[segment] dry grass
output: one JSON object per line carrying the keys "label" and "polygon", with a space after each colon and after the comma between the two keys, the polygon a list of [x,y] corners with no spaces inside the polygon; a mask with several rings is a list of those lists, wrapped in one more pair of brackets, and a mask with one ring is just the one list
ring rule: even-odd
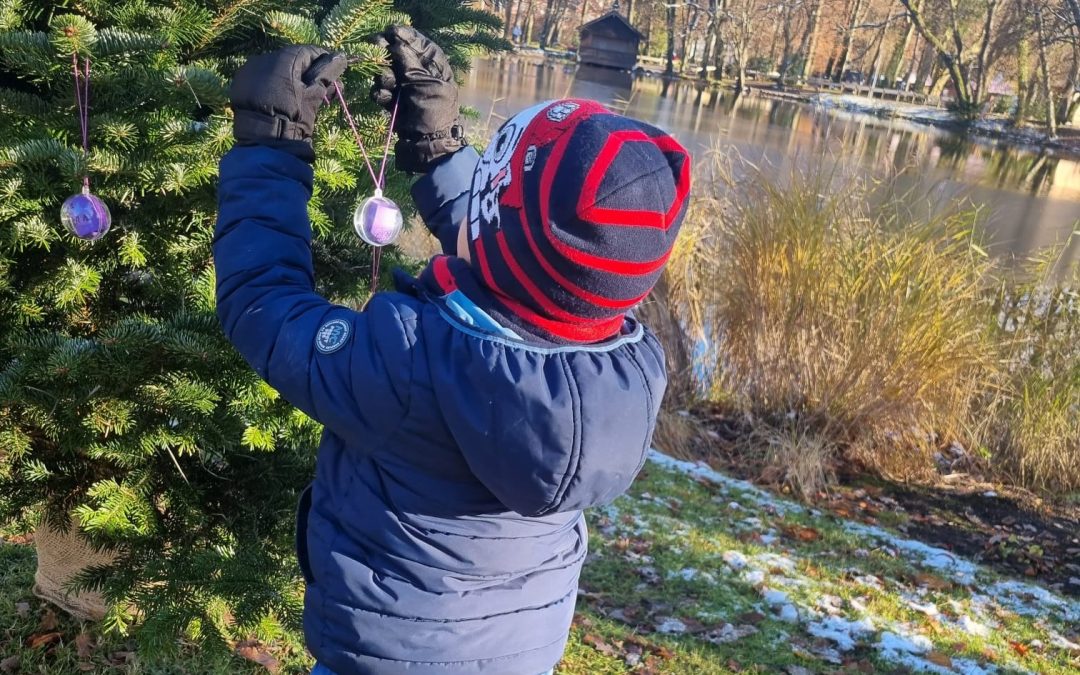
{"label": "dry grass", "polygon": [[993,325],[1003,356],[999,387],[983,403],[979,412],[984,421],[978,440],[1000,474],[1028,487],[1058,493],[1080,490],[1080,291],[1080,268],[1074,267],[1063,276],[1046,274],[1051,267],[1047,257],[1034,263],[1036,281],[1006,284],[999,295]]}
{"label": "dry grass", "polygon": [[[989,464],[1003,476],[1030,487],[1065,491],[1080,486],[1080,298],[1059,284],[1020,284],[1017,278],[1038,278],[1029,267],[1008,279],[972,238],[978,215],[972,211],[933,212],[928,201],[890,192],[895,181],[873,182],[846,177],[841,169],[795,174],[780,182],[750,166],[715,156],[698,171],[693,208],[667,271],[667,295],[687,344],[699,346],[681,351],[701,356],[692,372],[707,383],[709,399],[746,423],[747,434],[739,449],[771,468],[766,473],[809,495],[829,480],[832,465],[852,460],[883,474],[901,478],[926,478],[935,470],[932,454],[948,441],[983,449]],[[1080,288],[1080,274],[1065,286]]]}

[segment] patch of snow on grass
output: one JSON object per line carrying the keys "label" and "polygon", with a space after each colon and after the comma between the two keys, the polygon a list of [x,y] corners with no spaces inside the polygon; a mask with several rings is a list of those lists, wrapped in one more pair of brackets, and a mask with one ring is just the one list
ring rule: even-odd
{"label": "patch of snow on grass", "polygon": [[1023,616],[1045,616],[1048,611],[1055,611],[1065,622],[1072,623],[1080,621],[1080,602],[1060,597],[1044,588],[1027,583],[1013,580],[1004,580],[991,585],[985,592],[1004,607]]}
{"label": "patch of snow on grass", "polygon": [[771,506],[779,513],[802,513],[806,510],[801,506],[774,496],[768,492],[745,481],[729,477],[718,472],[701,462],[696,463],[673,458],[652,448],[648,456],[649,460],[655,464],[687,475],[709,481],[714,484],[737,492],[748,501],[760,506]]}
{"label": "patch of snow on grass", "polygon": [[791,604],[786,604],[781,607],[778,615],[779,619],[784,622],[794,624],[799,623],[799,613],[797,608]]}
{"label": "patch of snow on grass", "polygon": [[681,634],[686,632],[687,626],[681,621],[675,618],[667,617],[662,620],[655,628],[656,632],[667,634]]}
{"label": "patch of snow on grass", "polygon": [[812,623],[807,626],[807,631],[810,635],[830,641],[836,644],[837,648],[842,651],[850,651],[855,648],[857,639],[874,632],[875,628],[874,623],[868,617],[857,621],[848,620],[840,617],[829,617],[821,621]]}
{"label": "patch of snow on grass", "polygon": [[881,635],[879,641],[875,646],[887,659],[891,655],[895,656],[900,653],[921,654],[929,652],[932,648],[932,642],[923,635],[903,635],[885,630]]}
{"label": "patch of snow on grass", "polygon": [[740,551],[730,550],[722,553],[722,558],[727,565],[733,570],[738,571],[744,569],[748,563],[746,557]]}
{"label": "patch of snow on grass", "polygon": [[783,605],[788,603],[788,597],[785,592],[773,589],[765,589],[762,595],[765,602],[771,606]]}
{"label": "patch of snow on grass", "polygon": [[773,553],[763,553],[753,557],[754,561],[758,563],[763,567],[772,570],[778,569],[788,574],[792,574],[796,573],[796,562],[787,556]]}
{"label": "patch of snow on grass", "polygon": [[975,575],[978,570],[976,565],[945,550],[912,540],[900,538],[878,527],[852,522],[844,522],[844,528],[854,534],[874,539],[881,543],[885,543],[901,552],[905,558],[922,567],[932,569],[938,572],[950,574],[953,580],[967,587],[974,583]]}
{"label": "patch of snow on grass", "polygon": [[959,620],[959,624],[962,629],[969,634],[980,637],[988,637],[991,632],[990,628],[978,622],[966,615],[962,615]]}

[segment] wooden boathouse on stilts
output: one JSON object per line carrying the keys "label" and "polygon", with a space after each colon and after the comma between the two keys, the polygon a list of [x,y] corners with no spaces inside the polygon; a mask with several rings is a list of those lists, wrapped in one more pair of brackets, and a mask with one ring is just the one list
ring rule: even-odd
{"label": "wooden boathouse on stilts", "polygon": [[615,1],[611,9],[602,16],[581,26],[578,55],[580,64],[627,70],[633,70],[637,62],[639,46],[643,36],[621,13],[618,0]]}

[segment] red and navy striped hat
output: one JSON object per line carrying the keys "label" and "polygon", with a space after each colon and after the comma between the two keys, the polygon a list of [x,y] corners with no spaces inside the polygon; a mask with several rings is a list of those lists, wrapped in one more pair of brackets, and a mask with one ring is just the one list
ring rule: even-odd
{"label": "red and navy striped hat", "polygon": [[541,104],[523,111],[507,121],[488,145],[473,176],[467,237],[473,267],[501,305],[523,322],[561,341],[594,342],[613,336],[621,329],[625,313],[646,297],[658,279],[671,251],[687,209],[691,161],[688,152],[670,135],[650,125],[613,113],[594,101],[568,99]]}

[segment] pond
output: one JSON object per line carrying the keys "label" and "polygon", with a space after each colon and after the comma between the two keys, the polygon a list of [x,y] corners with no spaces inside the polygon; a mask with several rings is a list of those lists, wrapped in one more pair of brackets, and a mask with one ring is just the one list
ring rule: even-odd
{"label": "pond", "polygon": [[[746,159],[780,176],[811,161],[834,162],[837,156],[879,177],[902,169],[914,192],[938,203],[963,200],[982,209],[986,237],[996,252],[1021,255],[1065,241],[1080,219],[1080,161],[1035,149],[1015,147],[989,140],[975,140],[934,127],[823,108],[799,102],[757,96],[734,98],[731,92],[698,87],[688,82],[665,82],[655,77],[633,77],[629,73],[514,57],[475,60],[461,94],[461,104],[474,107],[492,125],[531,104],[552,98],[575,97],[594,99],[672,132],[697,156],[715,147],[732,149]],[[1066,257],[1080,259],[1080,242],[1075,237]]]}

